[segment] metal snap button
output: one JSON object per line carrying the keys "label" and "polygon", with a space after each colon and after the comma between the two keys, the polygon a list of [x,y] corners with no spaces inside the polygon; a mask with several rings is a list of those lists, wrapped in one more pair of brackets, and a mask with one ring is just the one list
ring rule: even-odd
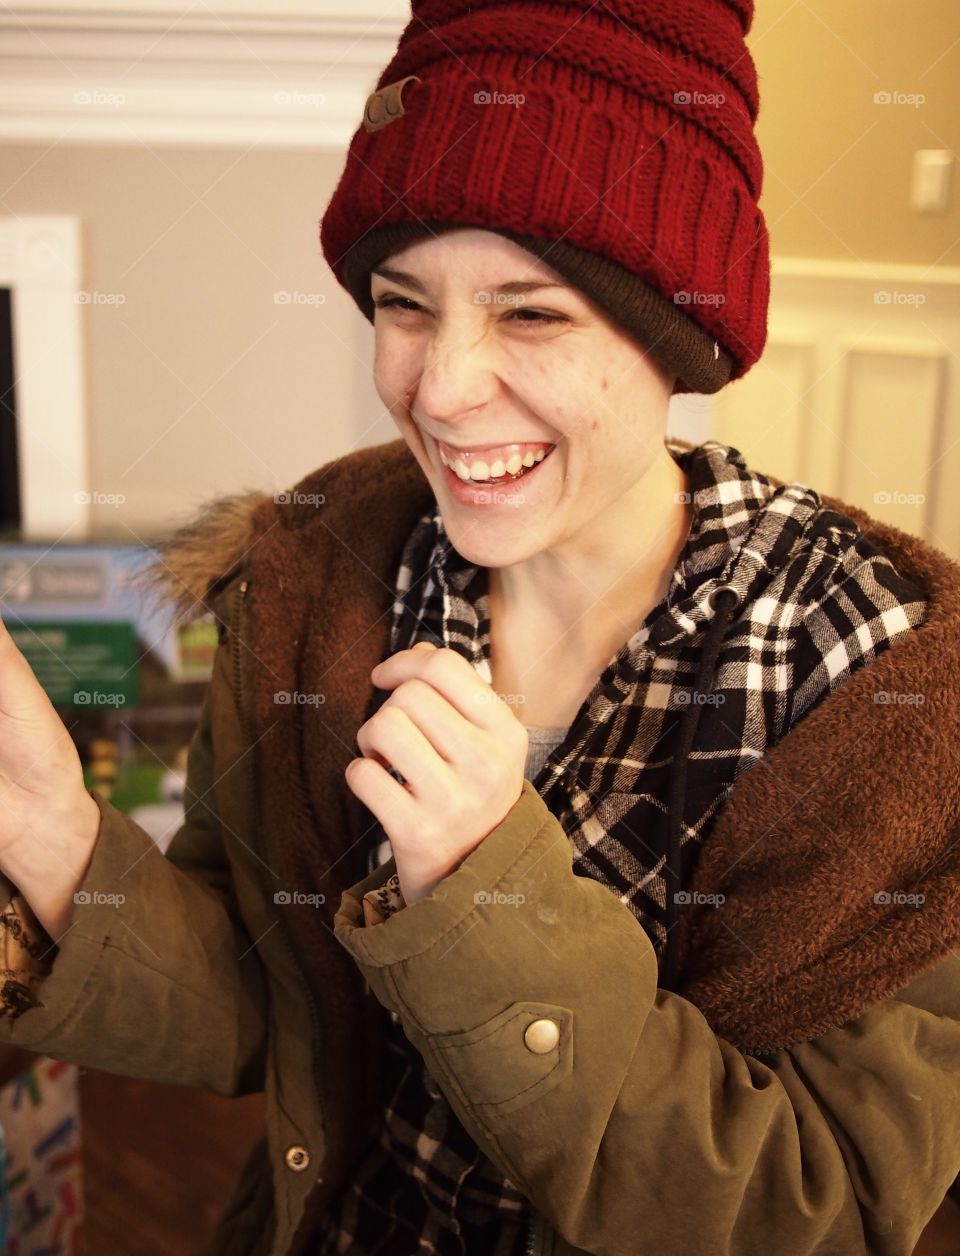
{"label": "metal snap button", "polygon": [[547,1018],[541,1018],[530,1023],[524,1033],[524,1042],[528,1049],[537,1054],[547,1054],[555,1048],[559,1040],[560,1032],[558,1024],[554,1020]]}
{"label": "metal snap button", "polygon": [[300,1145],[292,1145],[285,1151],[285,1162],[288,1168],[298,1172],[304,1170],[309,1166],[310,1160],[310,1155],[308,1150],[304,1147]]}

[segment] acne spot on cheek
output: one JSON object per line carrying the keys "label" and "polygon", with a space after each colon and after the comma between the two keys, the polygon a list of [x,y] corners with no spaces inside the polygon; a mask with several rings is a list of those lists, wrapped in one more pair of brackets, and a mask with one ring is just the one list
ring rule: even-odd
{"label": "acne spot on cheek", "polygon": [[608,380],[604,377],[602,381],[602,391],[606,391],[608,387]]}
{"label": "acne spot on cheek", "polygon": [[598,426],[598,419],[594,418],[591,422],[591,430],[596,430]]}

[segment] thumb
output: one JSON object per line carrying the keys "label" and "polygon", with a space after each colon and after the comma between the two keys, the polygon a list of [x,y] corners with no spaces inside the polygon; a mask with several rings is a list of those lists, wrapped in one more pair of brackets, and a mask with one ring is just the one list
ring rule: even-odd
{"label": "thumb", "polygon": [[417,641],[412,648],[415,650],[422,647],[434,650],[438,648],[434,643],[426,640]]}
{"label": "thumb", "polygon": [[24,720],[35,719],[54,709],[26,658],[14,641],[2,616],[0,616],[0,715]]}

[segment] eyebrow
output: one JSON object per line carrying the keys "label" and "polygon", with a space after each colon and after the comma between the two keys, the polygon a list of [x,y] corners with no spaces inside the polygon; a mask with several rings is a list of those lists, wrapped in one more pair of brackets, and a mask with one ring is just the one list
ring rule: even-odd
{"label": "eyebrow", "polygon": [[[489,290],[496,294],[517,295],[548,288],[571,290],[568,284],[541,280],[519,281],[508,282]],[[407,272],[386,266],[375,266],[370,273],[406,287],[423,295],[428,295],[427,289],[417,277]]]}

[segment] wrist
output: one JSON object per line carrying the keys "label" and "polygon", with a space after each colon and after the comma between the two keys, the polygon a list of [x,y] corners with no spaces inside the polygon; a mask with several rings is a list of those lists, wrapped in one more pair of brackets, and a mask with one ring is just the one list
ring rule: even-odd
{"label": "wrist", "polygon": [[65,865],[74,870],[82,859],[84,871],[98,836],[101,823],[100,805],[90,791],[84,789],[66,802],[54,804],[48,811],[33,822],[31,830],[14,846],[12,857],[17,862],[30,861],[36,865],[38,843],[42,843],[42,847],[56,854]]}
{"label": "wrist", "polygon": [[66,931],[72,918],[75,894],[87,873],[99,835],[101,819],[100,807],[95,798],[86,790],[83,796],[35,821],[30,832],[4,851],[0,865],[5,876],[15,885],[51,938],[57,940]]}
{"label": "wrist", "polygon": [[457,870],[467,856],[465,854],[460,856],[452,863],[439,872],[435,869],[431,869],[428,873],[416,875],[405,875],[398,862],[397,873],[401,891],[404,900],[407,905],[411,905],[429,896],[443,880]]}

